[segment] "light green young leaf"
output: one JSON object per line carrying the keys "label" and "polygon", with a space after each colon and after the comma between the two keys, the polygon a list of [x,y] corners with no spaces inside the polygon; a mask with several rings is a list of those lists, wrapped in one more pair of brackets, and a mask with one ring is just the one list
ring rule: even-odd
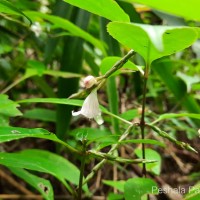
{"label": "light green young leaf", "polygon": [[128,22],[130,21],[129,17],[120,7],[114,0],[83,0],[63,0],[66,2],[83,9],[108,19],[112,21],[117,21]]}
{"label": "light green young leaf", "polygon": [[183,0],[175,0],[177,1],[171,0],[164,0],[160,1],[154,0],[121,0],[124,1],[128,2],[133,3],[131,2],[137,3],[144,4],[153,8],[159,10],[176,15],[183,17],[187,19],[198,20],[199,22],[200,18],[199,8],[200,6],[200,1],[196,0],[192,0],[188,2],[189,1]]}
{"label": "light green young leaf", "polygon": [[126,182],[124,186],[124,190],[125,200],[141,200],[143,195],[148,194],[157,194],[158,192],[158,188],[156,183],[152,180],[148,178],[131,178]]}
{"label": "light green young leaf", "polygon": [[20,105],[15,102],[11,100],[9,100],[7,95],[1,94],[0,95],[0,115],[8,116],[9,117],[13,117],[22,115],[22,113],[16,108],[18,107],[20,107],[18,106]]}
{"label": "light green young leaf", "polygon": [[11,171],[13,173],[17,176],[24,180],[25,181],[41,193],[44,198],[44,199],[49,200],[54,200],[54,195],[53,188],[49,180],[44,179],[32,174],[29,172],[23,169],[19,168],[12,167],[8,167]]}
{"label": "light green young leaf", "polygon": [[157,26],[131,23],[111,22],[108,25],[108,31],[113,38],[114,38],[124,45],[131,48],[141,55],[149,65],[153,61],[164,56],[166,56],[189,47],[193,42],[198,39],[198,31],[196,28],[184,27],[179,27]]}
{"label": "light green young leaf", "polygon": [[[121,59],[120,57],[115,57],[109,56],[111,57],[107,57],[103,59],[100,66],[100,70],[103,75],[109,70],[112,68],[115,63]],[[134,62],[129,61],[125,63],[123,67],[124,68],[122,68],[119,70],[118,70],[111,75],[112,76],[117,75],[121,73],[127,69],[132,71],[138,71],[139,69],[140,68],[133,63]]]}
{"label": "light green young leaf", "polygon": [[[7,153],[1,152],[0,155],[0,164],[5,165],[3,166],[11,167],[22,168],[40,172],[47,173],[48,173],[54,176],[59,180],[69,189],[69,187],[67,183],[66,184],[66,180],[76,185],[78,185],[79,181],[79,177],[80,173],[78,168],[66,159],[60,156],[50,152],[42,150],[30,149],[31,150],[26,150],[16,153]],[[88,191],[88,189],[86,185],[82,188],[86,191]]]}
{"label": "light green young leaf", "polygon": [[124,180],[118,181],[106,180],[101,181],[106,185],[110,186],[120,191],[120,192],[124,192],[124,188],[125,182]]}
{"label": "light green young leaf", "polygon": [[46,20],[50,22],[54,25],[54,28],[60,28],[67,31],[71,34],[75,36],[80,37],[85,40],[89,42],[99,49],[106,55],[106,52],[104,46],[102,42],[91,35],[87,32],[83,30],[69,21],[60,17],[52,15],[44,14],[39,12],[33,11],[25,11],[27,12],[23,12],[33,20],[31,21],[41,21],[41,19]]}
{"label": "light green young leaf", "polygon": [[[161,170],[161,158],[160,154],[155,151],[151,149],[146,148],[145,151],[145,159],[150,160],[154,160],[158,161],[154,163],[150,163],[146,164],[146,169],[149,171],[153,172],[154,174],[159,175]],[[136,155],[140,158],[142,158],[142,149],[136,149],[135,152]]]}

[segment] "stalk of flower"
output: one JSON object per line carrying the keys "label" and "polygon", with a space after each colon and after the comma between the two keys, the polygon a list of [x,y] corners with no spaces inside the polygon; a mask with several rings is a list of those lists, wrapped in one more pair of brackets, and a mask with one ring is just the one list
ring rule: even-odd
{"label": "stalk of flower", "polygon": [[[81,110],[76,112],[72,111],[72,115],[75,116],[82,115],[89,119],[95,119],[95,120],[100,126],[103,122],[103,120],[101,116],[101,111],[99,107],[99,104],[97,96],[97,90],[95,87],[94,91],[93,89],[89,95],[88,95],[83,104]],[[87,89],[92,87],[95,83],[96,85],[96,80],[93,76],[89,76],[84,79],[84,84]]]}

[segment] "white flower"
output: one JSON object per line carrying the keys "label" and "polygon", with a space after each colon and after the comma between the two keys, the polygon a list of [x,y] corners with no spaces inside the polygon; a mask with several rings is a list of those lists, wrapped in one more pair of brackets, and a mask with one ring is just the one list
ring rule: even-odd
{"label": "white flower", "polygon": [[103,120],[101,116],[101,112],[99,108],[99,104],[97,96],[97,90],[93,90],[87,97],[84,102],[80,111],[76,112],[72,111],[72,115],[75,116],[82,115],[90,119],[94,118],[96,122],[100,125],[103,123]]}
{"label": "white flower", "polygon": [[84,84],[84,85],[86,88],[90,88],[95,84],[97,83],[96,78],[94,76],[90,75],[88,76],[83,80]]}
{"label": "white flower", "polygon": [[42,28],[39,22],[35,22],[35,23],[31,25],[30,29],[35,33],[36,37],[39,37],[42,31]]}

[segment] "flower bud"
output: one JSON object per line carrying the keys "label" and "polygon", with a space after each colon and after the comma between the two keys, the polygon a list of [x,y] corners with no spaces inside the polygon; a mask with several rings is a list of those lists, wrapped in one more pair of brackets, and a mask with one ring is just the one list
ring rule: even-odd
{"label": "flower bud", "polygon": [[84,82],[85,89],[86,88],[90,88],[95,84],[97,83],[96,78],[93,76],[90,75],[86,77],[83,82]]}

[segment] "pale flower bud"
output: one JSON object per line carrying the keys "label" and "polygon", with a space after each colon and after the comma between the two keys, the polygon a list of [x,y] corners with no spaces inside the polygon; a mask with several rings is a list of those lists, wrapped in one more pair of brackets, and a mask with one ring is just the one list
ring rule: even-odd
{"label": "pale flower bud", "polygon": [[85,88],[90,88],[97,83],[96,78],[94,76],[90,75],[88,76],[83,80]]}

